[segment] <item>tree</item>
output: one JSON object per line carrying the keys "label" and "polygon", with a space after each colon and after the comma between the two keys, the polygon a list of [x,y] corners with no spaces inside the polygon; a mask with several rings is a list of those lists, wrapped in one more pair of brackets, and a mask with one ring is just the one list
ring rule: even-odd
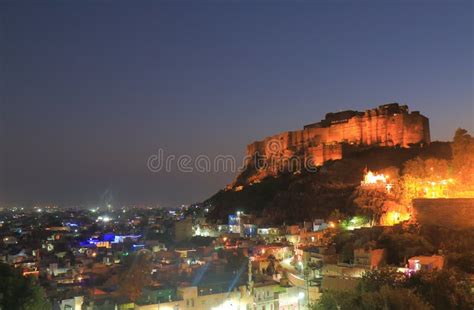
{"label": "tree", "polygon": [[427,180],[445,179],[449,177],[450,170],[448,161],[443,159],[431,158],[423,159],[419,157],[415,157],[417,158],[407,161],[404,165],[404,175],[409,175],[416,178]]}
{"label": "tree", "polygon": [[360,303],[361,309],[370,309],[405,310],[428,310],[432,308],[418,295],[411,290],[404,288],[394,288],[384,284],[378,291],[365,293],[360,295]]}
{"label": "tree", "polygon": [[461,273],[448,269],[434,272],[419,272],[407,279],[405,286],[414,290],[418,294],[422,296],[427,301],[437,310],[450,309],[474,309],[474,300],[471,291],[469,279]]}
{"label": "tree", "polygon": [[461,187],[466,186],[472,190],[474,183],[474,138],[464,129],[459,128],[456,131],[454,136],[452,145],[451,145],[453,157],[452,164],[453,162],[453,169],[456,176],[457,182]]}
{"label": "tree", "polygon": [[[418,157],[408,161],[404,164],[403,189],[404,202],[410,202],[412,198],[416,198],[426,195],[429,190],[435,197],[448,195],[458,197],[472,197],[474,194],[474,138],[465,130],[460,128],[456,130],[451,146],[452,154],[452,160],[449,161],[444,159],[430,158],[425,159]],[[448,181],[447,183],[442,183]]]}
{"label": "tree", "polygon": [[324,293],[318,305],[314,306],[314,309],[411,309],[433,309],[437,310],[452,309],[474,309],[473,297],[470,291],[470,282],[464,274],[451,270],[447,270],[427,272],[419,272],[410,276],[388,269],[367,272],[362,278],[356,289],[352,291],[332,291]]}
{"label": "tree", "polygon": [[346,218],[346,214],[345,216],[339,209],[334,209],[330,214],[328,218],[328,220],[333,222],[338,223]]}
{"label": "tree", "polygon": [[356,206],[365,214],[370,216],[372,218],[372,222],[378,223],[385,209],[384,207],[386,203],[389,199],[387,192],[383,189],[376,188],[372,189],[359,188],[355,191],[354,196],[355,197],[353,201]]}
{"label": "tree", "polygon": [[358,290],[361,292],[374,292],[385,286],[402,287],[404,282],[406,279],[405,275],[396,271],[396,270],[388,268],[379,270],[366,272],[362,277],[358,285]]}
{"label": "tree", "polygon": [[350,291],[329,291],[323,293],[319,301],[315,304],[311,306],[311,310],[331,310],[354,309],[359,309],[353,307],[357,300],[357,293]]}
{"label": "tree", "polygon": [[[359,189],[355,191],[355,198],[353,202],[358,208],[360,213],[365,215],[370,218],[372,223],[375,224],[386,225],[391,226],[409,218],[409,210],[406,205],[407,204],[402,203],[393,195],[380,188],[370,189],[359,188]],[[392,214],[398,214],[395,216]]]}
{"label": "tree", "polygon": [[404,288],[394,288],[384,284],[379,290],[367,292],[357,291],[353,292],[343,291],[333,291],[324,293],[318,304],[312,307],[315,310],[356,310],[378,309],[389,310],[428,310],[432,308],[429,305],[423,301],[423,299],[411,290]]}
{"label": "tree", "polygon": [[427,241],[424,237],[417,234],[408,232],[396,233],[387,232],[382,234],[377,242],[377,246],[380,248],[385,248],[387,252],[387,264],[399,265],[401,263],[405,263],[408,258],[418,255],[428,255],[433,254],[434,248],[429,241]]}
{"label": "tree", "polygon": [[131,301],[135,301],[140,296],[142,292],[142,288],[147,285],[151,282],[152,260],[151,254],[146,251],[141,251],[130,256],[125,260],[123,269],[119,277],[119,292],[124,295],[128,297]]}
{"label": "tree", "polygon": [[51,305],[47,299],[43,288],[37,284],[35,282],[32,278],[26,278],[21,275],[19,271],[5,264],[0,264],[0,309],[36,310],[51,309]]}
{"label": "tree", "polygon": [[450,178],[452,173],[451,174],[450,162],[446,160],[434,158],[423,159],[417,156],[416,158],[408,161],[404,165],[404,174],[402,180],[402,186],[403,190],[402,199],[403,203],[410,203],[413,198],[424,197],[425,195],[429,195],[430,192],[439,196],[445,195],[445,190],[448,190],[448,185],[452,184],[440,185]]}
{"label": "tree", "polygon": [[227,261],[227,263],[225,267],[227,271],[235,271],[239,270],[243,267],[241,266],[246,266],[247,262],[247,258],[239,248],[238,250],[234,251],[224,251],[223,253],[224,257]]}

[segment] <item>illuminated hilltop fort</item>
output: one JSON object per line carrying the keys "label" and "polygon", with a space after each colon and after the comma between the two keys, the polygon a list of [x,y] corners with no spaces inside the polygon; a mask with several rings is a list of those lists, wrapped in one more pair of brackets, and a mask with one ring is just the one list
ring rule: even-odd
{"label": "illuminated hilltop fort", "polygon": [[[237,179],[234,185],[238,183],[243,184],[255,182],[267,176],[276,175],[287,168],[296,163],[295,159],[305,163],[310,163],[314,166],[319,166],[330,160],[342,159],[343,153],[343,144],[362,146],[393,146],[408,147],[415,144],[426,144],[430,143],[429,119],[417,111],[409,112],[408,106],[395,103],[390,103],[362,112],[350,110],[341,112],[326,114],[325,118],[319,122],[307,125],[301,130],[283,132],[252,143],[247,146],[247,165],[245,170]],[[252,160],[259,157],[258,161]]]}

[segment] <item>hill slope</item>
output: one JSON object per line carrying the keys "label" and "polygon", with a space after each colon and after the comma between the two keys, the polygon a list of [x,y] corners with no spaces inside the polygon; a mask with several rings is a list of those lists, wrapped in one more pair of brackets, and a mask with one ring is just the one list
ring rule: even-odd
{"label": "hill slope", "polygon": [[443,159],[451,159],[451,150],[450,143],[444,142],[434,142],[424,147],[401,148],[395,147],[374,147],[356,148],[340,160],[326,162],[317,172],[303,172],[299,174],[283,174],[277,177],[269,177],[239,191],[229,190],[221,190],[204,203],[212,206],[208,216],[210,220],[226,223],[227,215],[240,211],[263,217],[266,224],[289,224],[317,218],[326,218],[333,210],[338,209],[342,212],[352,214],[355,209],[352,202],[351,196],[363,177],[365,168],[376,171],[393,167],[401,169],[406,161],[419,156],[424,158],[433,157]]}

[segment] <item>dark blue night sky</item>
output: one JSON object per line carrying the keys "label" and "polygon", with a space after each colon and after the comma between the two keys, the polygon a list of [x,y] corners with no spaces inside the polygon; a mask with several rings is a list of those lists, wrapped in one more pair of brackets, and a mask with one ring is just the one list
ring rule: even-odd
{"label": "dark blue night sky", "polygon": [[51,202],[65,205],[99,203],[106,192],[114,204],[151,203],[169,207],[205,199],[232,180],[234,173],[150,173],[146,167],[147,158],[162,147],[166,154],[208,155],[227,154],[242,157],[247,143],[281,131],[299,129],[305,124],[321,120],[326,112],[348,109],[366,109],[388,102],[404,103],[430,117],[433,140],[449,140],[458,126],[474,131],[473,94],[473,1],[289,1],[172,1],[36,1],[32,2],[4,1],[0,3],[1,129],[0,203],[27,205],[38,202]]}

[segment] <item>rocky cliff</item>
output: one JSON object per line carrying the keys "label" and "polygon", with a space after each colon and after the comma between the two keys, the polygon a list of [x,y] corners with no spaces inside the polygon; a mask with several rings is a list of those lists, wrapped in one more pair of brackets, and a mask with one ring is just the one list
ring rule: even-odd
{"label": "rocky cliff", "polygon": [[296,223],[317,218],[327,218],[333,210],[337,209],[343,213],[349,215],[355,214],[355,207],[353,201],[354,190],[358,187],[363,179],[365,170],[380,171],[396,168],[400,170],[406,161],[417,157],[428,158],[451,159],[451,147],[449,142],[434,142],[424,146],[416,146],[408,148],[396,147],[358,146],[349,150],[341,160],[328,161],[314,172],[303,171],[299,173],[283,173],[276,177],[270,177],[254,183],[250,186],[243,186],[238,190],[221,190],[203,203],[211,208],[207,218],[214,221],[226,222],[228,215],[240,211],[260,217],[269,224]]}

